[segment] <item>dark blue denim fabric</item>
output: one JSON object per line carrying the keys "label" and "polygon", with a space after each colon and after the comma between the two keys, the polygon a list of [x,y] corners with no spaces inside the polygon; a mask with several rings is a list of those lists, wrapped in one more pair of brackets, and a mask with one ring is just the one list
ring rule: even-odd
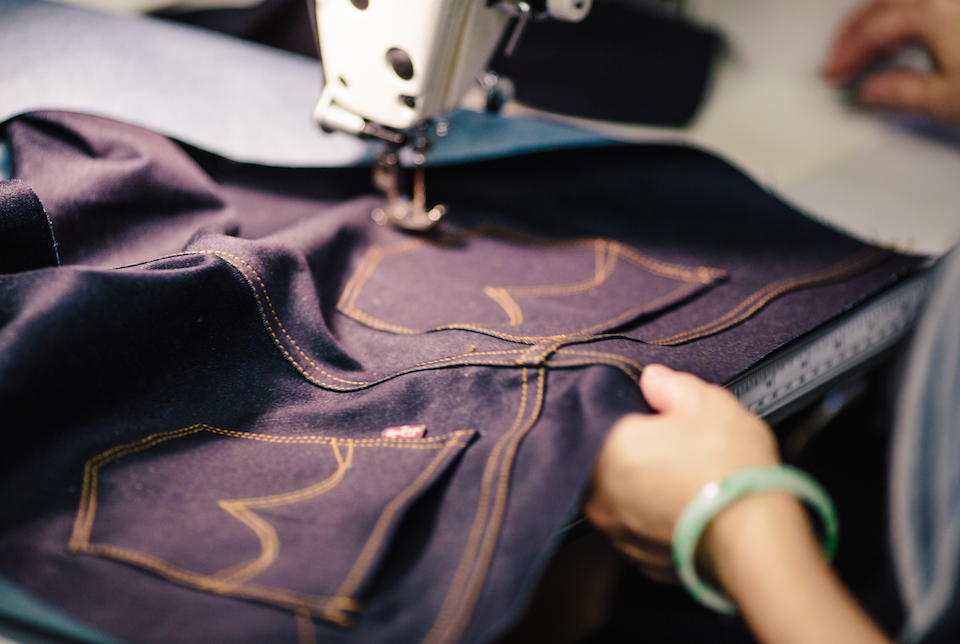
{"label": "dark blue denim fabric", "polygon": [[50,266],[55,266],[59,264],[52,228],[41,203],[33,191],[25,183],[18,181],[4,182],[4,189],[0,194],[0,274],[18,272]]}
{"label": "dark blue denim fabric", "polygon": [[[604,433],[624,413],[647,410],[636,385],[642,365],[655,360],[722,383],[788,341],[919,268],[921,260],[866,246],[799,214],[714,157],[682,147],[625,146],[557,152],[428,169],[429,199],[449,204],[451,219],[438,233],[418,238],[372,223],[366,169],[283,170],[235,165],[131,126],[74,113],[37,113],[7,123],[15,177],[35,189],[53,225],[63,265],[0,275],[0,400],[7,448],[0,455],[0,571],[37,595],[119,638],[140,642],[482,641],[501,627],[534,581],[562,526],[575,514]],[[381,439],[384,427],[426,424],[423,439]]]}

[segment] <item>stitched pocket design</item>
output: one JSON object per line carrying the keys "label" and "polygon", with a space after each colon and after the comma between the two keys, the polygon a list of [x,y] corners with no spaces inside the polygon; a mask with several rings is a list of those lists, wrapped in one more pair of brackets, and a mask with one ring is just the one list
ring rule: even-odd
{"label": "stitched pocket design", "polygon": [[204,591],[290,608],[299,618],[316,617],[349,627],[361,606],[356,598],[376,567],[405,511],[445,470],[476,434],[470,429],[422,439],[351,439],[322,436],[279,436],[229,431],[199,424],[188,428],[151,435],[140,441],[117,446],[86,462],[81,499],[69,545],[71,551],[114,559],[141,568],[168,580]]}
{"label": "stitched pocket design", "polygon": [[488,226],[457,234],[438,243],[413,238],[393,245],[374,246],[367,252],[342,294],[337,307],[342,313],[366,325],[395,334],[414,334],[445,329],[471,330],[522,342],[535,342],[603,332],[660,311],[712,285],[725,276],[724,271],[703,267],[690,267],[658,261],[616,241],[602,238],[567,240],[540,239]]}

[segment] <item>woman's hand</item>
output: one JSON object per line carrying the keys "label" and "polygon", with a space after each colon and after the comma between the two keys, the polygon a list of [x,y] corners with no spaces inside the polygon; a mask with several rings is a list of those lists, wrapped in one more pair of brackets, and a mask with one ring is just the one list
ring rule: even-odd
{"label": "woman's hand", "polygon": [[675,579],[670,546],[675,523],[685,506],[705,484],[741,468],[779,463],[774,436],[766,424],[747,410],[726,390],[706,383],[692,375],[673,371],[661,365],[648,365],[642,374],[640,385],[644,396],[657,415],[630,415],[623,418],[613,427],[601,451],[584,511],[590,521],[609,536],[616,547],[653,579],[663,581]]}
{"label": "woman's hand", "polygon": [[841,29],[823,71],[828,80],[838,83],[847,82],[873,62],[911,43],[923,43],[934,58],[938,68],[933,74],[902,70],[889,70],[869,77],[860,86],[859,100],[867,107],[900,110],[913,110],[925,112],[944,120],[960,122],[960,0],[870,0],[851,15]]}
{"label": "woman's hand", "polygon": [[[652,365],[645,368],[640,384],[644,397],[659,414],[626,416],[613,427],[601,451],[584,511],[592,523],[610,537],[615,546],[654,580],[675,580],[670,546],[675,522],[692,497],[707,483],[741,468],[779,463],[775,440],[768,426],[744,408],[730,393],[688,374],[674,372],[663,366]],[[823,558],[808,518],[796,498],[777,491],[747,496],[724,509],[713,519],[701,538],[699,563],[734,600],[759,641],[767,644],[889,644],[887,639],[855,602]]]}

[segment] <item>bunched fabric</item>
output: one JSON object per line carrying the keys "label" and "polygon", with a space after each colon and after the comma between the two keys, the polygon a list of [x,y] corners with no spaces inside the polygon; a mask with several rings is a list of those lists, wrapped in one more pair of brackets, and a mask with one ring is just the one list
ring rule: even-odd
{"label": "bunched fabric", "polygon": [[[427,169],[428,198],[448,205],[450,221],[430,236],[412,236],[372,222],[367,169],[282,169],[237,165],[138,128],[86,115],[49,112],[23,116],[5,124],[16,181],[0,183],[2,233],[33,246],[0,277],[0,398],[6,447],[0,457],[0,573],[65,611],[121,639],[133,642],[484,641],[504,627],[515,613],[578,505],[605,432],[623,413],[648,411],[636,384],[644,364],[657,361],[721,384],[782,345],[919,269],[924,261],[860,243],[797,213],[715,157],[687,148],[626,146],[559,151]],[[384,428],[425,425],[421,438],[386,438]]]}

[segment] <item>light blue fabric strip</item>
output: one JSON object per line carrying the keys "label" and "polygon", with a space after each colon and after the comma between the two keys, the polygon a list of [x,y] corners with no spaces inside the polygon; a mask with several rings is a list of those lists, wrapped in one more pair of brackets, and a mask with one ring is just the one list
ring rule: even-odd
{"label": "light blue fabric strip", "polygon": [[449,116],[450,135],[439,139],[427,158],[428,165],[438,165],[473,160],[493,158],[543,150],[614,143],[614,141],[582,129],[542,120],[502,118],[496,115],[484,114],[463,110],[456,110]]}
{"label": "light blue fabric strip", "polygon": [[[1,0],[0,5],[0,122],[35,109],[57,109],[95,114],[143,126],[237,161],[280,166],[345,166],[371,162],[373,145],[340,133],[324,134],[312,121],[311,114],[322,85],[322,71],[317,61],[198,29],[144,17],[120,17],[34,0]],[[451,131],[430,155],[430,163],[445,163],[607,141],[602,137],[569,126],[528,119],[508,120],[467,112],[452,114]]]}
{"label": "light blue fabric strip", "polygon": [[0,615],[17,623],[29,626],[39,630],[67,637],[72,641],[94,644],[121,644],[120,640],[115,639],[79,622],[24,592],[6,578],[0,577]]}
{"label": "light blue fabric strip", "polygon": [[10,163],[9,151],[6,143],[2,140],[0,140],[0,181],[10,179],[12,175],[12,169]]}

